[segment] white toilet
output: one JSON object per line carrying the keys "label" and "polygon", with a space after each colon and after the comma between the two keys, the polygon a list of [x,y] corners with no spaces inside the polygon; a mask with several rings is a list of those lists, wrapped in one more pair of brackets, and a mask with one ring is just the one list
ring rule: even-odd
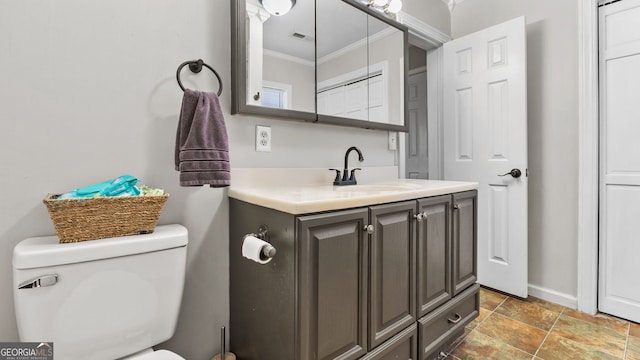
{"label": "white toilet", "polygon": [[132,359],[141,360],[185,360],[178,355],[165,350],[153,351],[151,347],[171,338],[175,330],[183,291],[188,237],[187,229],[180,225],[156,226],[154,233],[150,234],[64,244],[59,244],[56,236],[31,238],[21,241],[13,250],[13,285],[15,310],[20,340],[27,342],[53,342],[54,359],[73,360],[79,359],[96,360]]}

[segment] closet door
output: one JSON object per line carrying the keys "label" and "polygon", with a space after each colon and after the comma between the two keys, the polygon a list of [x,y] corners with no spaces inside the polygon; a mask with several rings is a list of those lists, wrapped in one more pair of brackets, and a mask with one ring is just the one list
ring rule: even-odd
{"label": "closet door", "polygon": [[640,143],[640,109],[638,102],[640,91],[640,10],[640,0],[623,0],[600,8],[600,139],[600,207],[599,292],[599,310],[614,315],[640,323],[640,289],[636,275],[640,270],[638,259],[640,252],[640,221]]}

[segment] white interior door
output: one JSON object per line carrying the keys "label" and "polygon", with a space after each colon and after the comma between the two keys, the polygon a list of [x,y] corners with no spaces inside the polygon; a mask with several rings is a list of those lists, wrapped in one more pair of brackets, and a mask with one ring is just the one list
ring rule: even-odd
{"label": "white interior door", "polygon": [[415,179],[429,179],[428,146],[427,141],[428,137],[427,122],[427,76],[426,72],[409,75],[409,91],[407,95],[408,107],[409,115],[408,119],[409,123],[409,130],[406,141],[406,178]]}
{"label": "white interior door", "polygon": [[525,18],[521,17],[454,40],[444,44],[444,180],[475,181],[479,183],[478,196],[478,279],[481,284],[521,297],[528,297],[528,287],[527,154],[526,43]]}
{"label": "white interior door", "polygon": [[599,310],[640,323],[640,284],[637,275],[640,270],[638,259],[640,249],[640,103],[640,0],[625,0],[600,8],[600,144],[600,191]]}

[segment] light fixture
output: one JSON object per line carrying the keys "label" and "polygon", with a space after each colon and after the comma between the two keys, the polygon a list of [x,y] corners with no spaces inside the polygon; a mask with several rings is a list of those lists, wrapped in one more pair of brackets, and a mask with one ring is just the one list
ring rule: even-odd
{"label": "light fixture", "polygon": [[390,0],[384,9],[387,13],[397,14],[401,10],[402,6],[402,1],[400,0]]}
{"label": "light fixture", "polygon": [[275,16],[280,16],[284,15],[289,12],[291,8],[296,4],[296,0],[260,0],[260,2],[266,11]]}
{"label": "light fixture", "polygon": [[402,5],[402,0],[369,0],[368,3],[369,7],[373,8],[377,10],[382,11],[388,14],[396,14],[401,11]]}

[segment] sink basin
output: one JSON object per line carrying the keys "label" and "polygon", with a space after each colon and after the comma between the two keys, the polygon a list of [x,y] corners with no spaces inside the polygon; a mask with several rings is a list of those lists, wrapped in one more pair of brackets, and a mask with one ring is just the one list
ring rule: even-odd
{"label": "sink basin", "polygon": [[333,191],[344,192],[365,192],[370,193],[393,192],[407,191],[414,190],[420,188],[420,186],[415,184],[381,184],[361,185],[357,185],[335,186]]}

